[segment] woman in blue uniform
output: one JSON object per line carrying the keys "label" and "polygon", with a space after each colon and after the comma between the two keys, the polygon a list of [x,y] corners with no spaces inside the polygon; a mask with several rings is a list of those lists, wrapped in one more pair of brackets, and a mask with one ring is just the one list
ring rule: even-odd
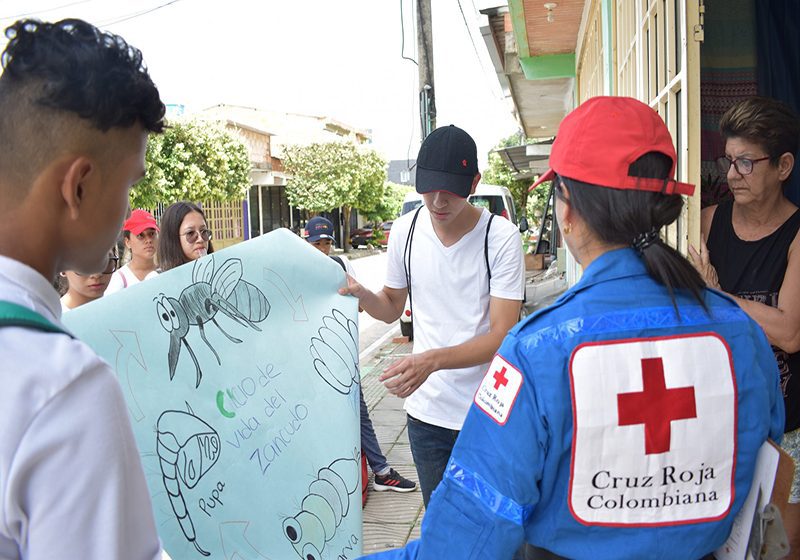
{"label": "woman in blue uniform", "polygon": [[785,414],[779,392],[777,367],[762,330],[726,295],[706,289],[702,278],[680,254],[660,240],[659,231],[679,218],[685,195],[691,195],[695,187],[674,181],[676,154],[667,128],[653,109],[631,98],[599,97],[588,100],[564,119],[551,151],[551,169],[538,181],[555,180],[555,211],[565,244],[584,270],[582,278],[553,305],[516,326],[507,336],[479,388],[441,483],[435,492],[423,522],[421,538],[401,550],[375,555],[387,558],[454,559],[510,559],[523,542],[530,543],[529,558],[697,560],[706,557],[724,542],[751,486],[757,452],[767,438],[781,439]]}

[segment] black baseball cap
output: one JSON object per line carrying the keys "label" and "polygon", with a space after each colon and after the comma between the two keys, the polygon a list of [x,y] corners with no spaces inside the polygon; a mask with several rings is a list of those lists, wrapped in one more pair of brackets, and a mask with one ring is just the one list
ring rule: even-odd
{"label": "black baseball cap", "polygon": [[435,130],[429,134],[421,145],[416,163],[416,191],[421,194],[439,191],[446,191],[464,198],[469,196],[474,178],[478,173],[477,150],[475,142],[467,132],[453,125],[449,125]]}

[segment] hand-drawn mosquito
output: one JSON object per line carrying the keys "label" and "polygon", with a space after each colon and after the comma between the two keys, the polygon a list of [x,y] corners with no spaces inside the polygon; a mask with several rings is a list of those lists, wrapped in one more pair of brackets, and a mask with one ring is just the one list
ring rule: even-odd
{"label": "hand-drawn mosquito", "polygon": [[347,516],[350,506],[350,496],[355,493],[359,485],[359,472],[360,452],[354,449],[354,458],[338,458],[329,465],[320,469],[317,477],[309,486],[309,493],[302,499],[301,510],[296,516],[283,519],[283,530],[299,557],[305,560],[321,560],[321,553],[326,543],[332,539],[343,518]]}
{"label": "hand-drawn mosquito", "polygon": [[195,365],[197,374],[196,387],[199,387],[202,377],[202,372],[197,358],[186,337],[191,326],[198,326],[202,339],[211,350],[220,365],[220,357],[206,337],[204,324],[212,321],[228,339],[235,343],[241,343],[241,340],[230,335],[220,326],[215,317],[219,311],[244,326],[248,326],[258,331],[262,330],[255,323],[263,321],[270,313],[270,305],[265,295],[254,285],[242,279],[242,264],[240,259],[227,259],[216,272],[213,257],[196,260],[192,272],[192,284],[186,287],[177,299],[161,294],[154,299],[161,326],[171,335],[168,359],[170,380],[174,379],[182,344],[185,345]]}
{"label": "hand-drawn mosquito", "polygon": [[162,412],[157,421],[157,454],[159,458],[164,485],[170,500],[170,504],[183,533],[201,554],[208,557],[210,553],[199,547],[194,526],[181,491],[181,483],[189,489],[194,488],[202,477],[214,466],[220,456],[221,448],[219,435],[211,426],[195,415],[187,402],[187,411],[169,410]]}

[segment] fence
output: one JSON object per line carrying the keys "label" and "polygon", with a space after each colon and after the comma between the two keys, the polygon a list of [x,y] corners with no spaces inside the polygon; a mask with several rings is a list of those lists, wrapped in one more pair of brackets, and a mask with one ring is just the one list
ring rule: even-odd
{"label": "fence", "polygon": [[[243,202],[240,200],[225,202],[210,201],[197,203],[202,207],[205,214],[208,228],[212,231],[214,248],[218,250],[235,244],[244,241],[244,227]],[[156,208],[150,210],[159,223],[167,205],[159,204]]]}

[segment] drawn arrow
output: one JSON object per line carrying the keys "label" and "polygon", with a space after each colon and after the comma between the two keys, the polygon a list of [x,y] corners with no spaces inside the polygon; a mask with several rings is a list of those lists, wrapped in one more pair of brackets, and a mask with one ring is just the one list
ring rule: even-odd
{"label": "drawn arrow", "polygon": [[[220,536],[223,554],[226,560],[242,560],[256,558],[260,558],[266,560],[271,560],[259,552],[246,537],[246,533],[250,525],[250,521],[227,521],[220,524]],[[245,546],[244,550],[239,551],[239,546]]]}
{"label": "drawn arrow", "polygon": [[264,280],[272,284],[276,288],[292,310],[293,314],[293,321],[300,322],[308,321],[308,317],[304,305],[302,295],[295,297],[288,285],[281,275],[270,269],[264,268]]}
{"label": "drawn arrow", "polygon": [[115,369],[122,382],[121,385],[128,394],[127,404],[131,415],[136,422],[141,421],[145,416],[136,398],[133,389],[129,369],[130,358],[133,358],[141,367],[146,372],[148,371],[145,362],[141,349],[137,333],[133,331],[117,331],[111,330],[111,334],[119,344],[116,355],[115,362]]}

